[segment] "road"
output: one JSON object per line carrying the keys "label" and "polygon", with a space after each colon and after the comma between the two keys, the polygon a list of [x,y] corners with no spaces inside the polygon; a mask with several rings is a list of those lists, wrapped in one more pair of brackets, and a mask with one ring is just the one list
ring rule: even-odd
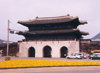
{"label": "road", "polygon": [[79,66],[77,67],[49,67],[35,68],[24,68],[10,69],[0,69],[0,73],[100,73],[100,66]]}

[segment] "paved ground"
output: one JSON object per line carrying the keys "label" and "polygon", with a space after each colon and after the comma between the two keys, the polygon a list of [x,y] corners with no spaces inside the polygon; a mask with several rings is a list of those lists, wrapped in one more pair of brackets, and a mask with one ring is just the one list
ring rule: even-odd
{"label": "paved ground", "polygon": [[[60,58],[35,58],[29,57],[31,58],[19,57],[11,57],[11,60],[22,60],[26,59],[29,60],[27,59],[31,60],[29,59],[34,60],[56,60],[69,61],[89,61],[90,62],[91,61],[100,62],[100,60],[96,60],[84,59],[72,59]],[[4,57],[0,57],[0,61],[4,61]]]}
{"label": "paved ground", "polygon": [[35,68],[25,68],[11,69],[0,69],[0,73],[52,73],[50,72],[55,73],[100,73],[100,66],[80,66],[76,67],[49,67]]}

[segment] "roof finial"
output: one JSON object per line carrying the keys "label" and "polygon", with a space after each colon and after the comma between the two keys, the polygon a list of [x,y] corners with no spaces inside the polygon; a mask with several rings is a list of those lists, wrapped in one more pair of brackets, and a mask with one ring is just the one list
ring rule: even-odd
{"label": "roof finial", "polygon": [[67,14],[67,16],[70,16],[70,14]]}
{"label": "roof finial", "polygon": [[39,16],[36,16],[36,20],[38,17]]}

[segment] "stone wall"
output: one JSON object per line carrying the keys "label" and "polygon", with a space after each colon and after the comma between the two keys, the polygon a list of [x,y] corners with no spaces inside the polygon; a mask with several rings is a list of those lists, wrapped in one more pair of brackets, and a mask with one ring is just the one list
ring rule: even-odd
{"label": "stone wall", "polygon": [[66,47],[68,50],[68,55],[70,55],[70,54],[75,52],[79,52],[80,47],[79,46],[79,41],[74,40],[72,41],[28,41],[18,42],[19,46],[19,57],[28,57],[28,51],[30,47],[33,47],[35,50],[35,57],[43,57],[43,49],[46,45],[47,46],[51,47],[52,51],[51,52],[52,57],[59,58],[60,58],[60,51],[62,47]]}

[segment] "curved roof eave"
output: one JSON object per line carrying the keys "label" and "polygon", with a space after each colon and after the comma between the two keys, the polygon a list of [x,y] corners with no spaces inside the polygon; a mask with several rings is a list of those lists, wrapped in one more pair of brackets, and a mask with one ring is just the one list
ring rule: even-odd
{"label": "curved roof eave", "polygon": [[57,17],[46,17],[42,18],[44,17],[40,18],[37,18],[32,20],[24,21],[19,21],[17,22],[23,25],[26,26],[33,24],[31,25],[36,24],[49,24],[60,23],[64,23],[75,20],[76,19],[78,19],[78,17],[66,16],[61,16]]}

